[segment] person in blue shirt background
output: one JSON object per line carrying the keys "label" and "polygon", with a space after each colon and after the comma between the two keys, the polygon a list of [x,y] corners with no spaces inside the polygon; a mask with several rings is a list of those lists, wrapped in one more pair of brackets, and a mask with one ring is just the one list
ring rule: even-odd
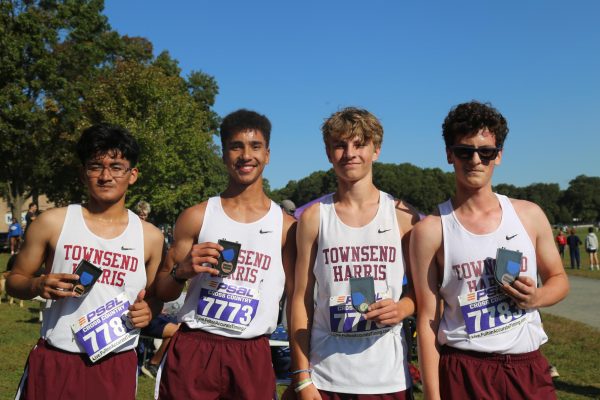
{"label": "person in blue shirt background", "polygon": [[21,241],[22,233],[22,229],[21,225],[16,218],[12,218],[12,223],[9,227],[8,236],[10,244],[11,251],[11,255],[18,253]]}

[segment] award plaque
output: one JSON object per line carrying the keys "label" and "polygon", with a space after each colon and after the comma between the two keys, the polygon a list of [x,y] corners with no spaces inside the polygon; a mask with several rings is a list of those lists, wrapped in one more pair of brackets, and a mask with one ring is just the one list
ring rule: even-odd
{"label": "award plaque", "polygon": [[82,259],[73,273],[79,275],[79,280],[74,283],[73,292],[77,293],[77,297],[81,297],[87,294],[92,288],[95,283],[102,273],[102,269],[94,265],[88,261]]}
{"label": "award plaque", "polygon": [[496,257],[496,261],[494,273],[495,279],[501,287],[503,284],[512,285],[519,275],[521,267],[522,253],[518,251],[510,250],[503,248],[498,248]]}
{"label": "award plaque", "polygon": [[367,313],[369,305],[375,302],[375,296],[374,281],[373,277],[363,277],[361,278],[350,278],[349,282],[350,286],[352,305],[354,309],[360,313]]}
{"label": "award plaque", "polygon": [[224,249],[220,252],[217,265],[213,267],[219,271],[219,276],[225,277],[229,275],[235,271],[239,254],[241,248],[241,244],[236,242],[232,242],[222,239],[218,240],[218,242]]}

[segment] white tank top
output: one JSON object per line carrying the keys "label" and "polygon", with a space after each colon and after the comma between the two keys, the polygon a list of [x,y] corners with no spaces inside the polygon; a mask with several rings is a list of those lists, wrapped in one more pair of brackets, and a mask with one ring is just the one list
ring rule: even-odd
{"label": "white tank top", "polygon": [[[128,224],[124,232],[117,237],[110,239],[101,238],[90,231],[84,221],[81,205],[68,205],[64,223],[56,246],[51,273],[72,273],[82,259],[86,259],[104,271],[89,293],[81,298],[67,298],[59,300],[47,300],[43,316],[41,335],[53,346],[69,352],[85,352],[84,347],[76,341],[71,325],[92,312],[97,311],[97,316],[107,311],[112,301],[124,292],[130,304],[134,302],[138,294],[146,285],[146,270],[145,265],[143,231],[140,218],[128,209]],[[137,344],[137,336],[134,342],[129,342],[118,348],[118,352],[135,348]]]}
{"label": "white tank top", "polygon": [[243,338],[252,338],[270,333],[276,328],[279,309],[279,302],[283,294],[285,279],[282,261],[282,247],[283,215],[279,206],[272,201],[269,211],[260,219],[251,223],[240,223],[228,217],[222,207],[220,195],[208,200],[203,222],[197,243],[210,242],[217,243],[219,239],[240,243],[241,247],[235,271],[227,277],[214,277],[206,273],[195,276],[191,281],[184,304],[178,315],[180,322],[185,322],[189,327],[228,337]]}
{"label": "white tank top", "polygon": [[522,252],[523,256],[520,275],[529,277],[537,283],[537,269],[535,249],[527,232],[508,198],[497,194],[502,211],[501,223],[494,232],[479,235],[469,232],[457,219],[450,200],[439,205],[443,231],[444,255],[444,276],[440,291],[444,300],[444,310],[438,333],[439,342],[459,349],[490,353],[519,354],[536,350],[548,340],[542,326],[538,309],[520,310],[510,298],[503,293],[494,278],[494,269],[496,252],[499,247]]}
{"label": "white tank top", "polygon": [[332,194],[320,201],[320,220],[318,248],[313,271],[316,278],[316,297],[310,347],[310,361],[313,369],[312,378],[319,389],[336,392],[360,394],[378,394],[402,391],[407,388],[408,367],[406,361],[406,348],[400,323],[393,327],[379,326],[366,320],[351,306],[349,277],[374,277],[376,295],[378,299],[385,297],[398,301],[401,297],[404,268],[400,231],[396,215],[394,197],[380,191],[380,201],[376,216],[367,224],[361,227],[351,227],[344,224],[336,215]]}

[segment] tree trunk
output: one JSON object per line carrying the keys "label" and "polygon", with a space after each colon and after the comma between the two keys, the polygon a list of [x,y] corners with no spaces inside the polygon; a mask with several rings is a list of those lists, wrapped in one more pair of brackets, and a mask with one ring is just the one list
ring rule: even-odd
{"label": "tree trunk", "polygon": [[27,197],[22,190],[19,190],[19,186],[9,181],[7,182],[8,190],[8,200],[13,218],[17,218],[20,223],[24,222],[21,219],[21,212],[24,203]]}

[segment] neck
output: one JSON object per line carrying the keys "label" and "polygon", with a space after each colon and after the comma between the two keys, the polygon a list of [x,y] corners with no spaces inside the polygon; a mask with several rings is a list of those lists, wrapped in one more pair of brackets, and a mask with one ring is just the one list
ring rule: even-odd
{"label": "neck", "polygon": [[118,203],[110,204],[99,203],[91,199],[88,203],[83,206],[86,211],[87,209],[87,217],[100,221],[111,223],[127,219],[128,214],[124,204],[124,199],[121,199]]}
{"label": "neck", "polygon": [[234,182],[229,182],[228,186],[221,194],[221,198],[237,202],[249,204],[260,202],[262,203],[267,197],[264,191],[262,178],[249,185],[240,185]]}
{"label": "neck", "polygon": [[338,181],[337,190],[335,196],[335,200],[338,202],[356,204],[361,204],[374,200],[372,199],[379,196],[379,191],[375,186],[371,180],[359,180],[361,181],[350,182]]}
{"label": "neck", "polygon": [[492,205],[497,205],[497,199],[490,185],[484,187],[476,189],[468,189],[457,187],[455,196],[452,198],[452,202],[455,209],[460,208],[467,210],[480,210],[488,208]]}

